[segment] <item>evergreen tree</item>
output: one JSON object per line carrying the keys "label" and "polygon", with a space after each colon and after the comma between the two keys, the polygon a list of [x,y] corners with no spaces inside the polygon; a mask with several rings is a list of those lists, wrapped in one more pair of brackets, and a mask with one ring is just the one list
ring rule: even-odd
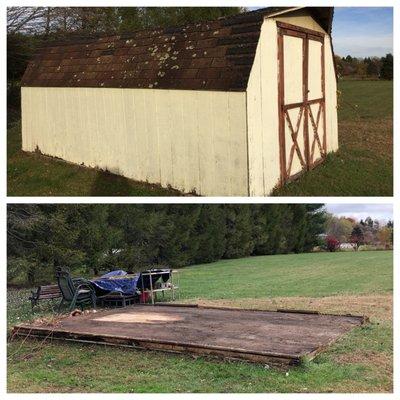
{"label": "evergreen tree", "polygon": [[200,214],[196,226],[194,238],[198,243],[197,251],[194,259],[194,263],[211,262],[219,260],[223,255],[225,251],[226,241],[226,230],[224,209],[221,205],[207,204],[202,205]]}
{"label": "evergreen tree", "polygon": [[226,222],[226,247],[224,255],[224,258],[236,258],[248,256],[252,253],[254,246],[252,238],[252,225],[250,207],[249,205],[239,204],[228,204],[224,206]]}
{"label": "evergreen tree", "polygon": [[40,280],[49,282],[54,281],[54,272],[57,267],[64,267],[75,268],[82,262],[83,254],[76,247],[76,241],[78,234],[77,227],[68,223],[65,210],[68,205],[46,204],[37,205],[9,205],[8,232],[9,241],[8,246],[9,258],[11,262],[22,261],[28,282],[33,285]]}
{"label": "evergreen tree", "polygon": [[79,234],[77,240],[77,247],[85,254],[83,262],[89,272],[98,275],[101,270],[107,270],[114,269],[115,265],[110,258],[114,250],[118,245],[122,236],[122,232],[113,230],[109,222],[109,205],[105,204],[81,204],[71,209],[67,209],[68,218],[79,228]]}
{"label": "evergreen tree", "polygon": [[381,76],[380,74],[381,79],[389,80],[393,80],[393,55],[391,54],[387,54],[386,56],[381,59],[382,64],[381,71]]}
{"label": "evergreen tree", "polygon": [[[115,204],[111,205],[97,204],[63,205],[53,204],[27,205],[8,205],[8,274],[9,280],[22,275],[31,284],[54,281],[54,269],[59,266],[71,268],[71,272],[84,273],[91,276],[114,269],[123,269],[129,272],[136,272],[156,266],[180,267],[191,264],[215,261],[221,258],[234,258],[258,255],[310,251],[316,244],[324,228],[325,212],[321,204],[262,204],[258,205],[236,204],[209,204],[203,205],[181,204]],[[361,236],[353,230],[353,239]],[[357,225],[362,235],[362,225]]]}
{"label": "evergreen tree", "polygon": [[255,234],[253,239],[254,241],[254,250],[253,254],[258,255],[278,254],[282,249],[282,242],[284,231],[284,218],[287,207],[285,204],[261,204],[261,205],[252,205],[253,211],[254,228]]}
{"label": "evergreen tree", "polygon": [[305,236],[303,245],[302,252],[307,252],[311,251],[314,247],[318,245],[320,236],[325,230],[325,224],[327,215],[323,204],[306,204],[307,216],[307,228],[304,234]]}
{"label": "evergreen tree", "polygon": [[[168,221],[164,227],[164,231],[165,237],[160,242],[158,254],[158,263],[165,263],[168,265],[173,265],[178,267],[187,265],[192,263],[196,256],[198,246],[198,242],[195,238],[195,230],[201,209],[201,205],[181,204],[171,204],[164,207]],[[157,206],[158,210],[161,206]]]}
{"label": "evergreen tree", "polygon": [[298,253],[302,251],[305,243],[305,236],[307,228],[307,212],[305,204],[293,204],[289,206],[290,213],[292,217],[290,225],[288,225],[287,238],[287,252],[291,252]]}

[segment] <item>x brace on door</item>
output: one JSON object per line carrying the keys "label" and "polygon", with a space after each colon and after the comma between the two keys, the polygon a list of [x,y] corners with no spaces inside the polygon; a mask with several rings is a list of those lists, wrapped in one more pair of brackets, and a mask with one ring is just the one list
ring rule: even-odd
{"label": "x brace on door", "polygon": [[[326,115],[325,92],[325,73],[324,50],[324,34],[316,31],[281,22],[277,22],[278,32],[278,88],[279,122],[280,166],[281,184],[295,178],[299,173],[292,174],[292,170],[293,160],[296,154],[302,168],[301,172],[311,169],[321,162],[326,156],[327,151],[326,136]],[[289,104],[285,104],[284,67],[284,46],[283,41],[284,35],[300,38],[302,39],[302,55],[303,59],[302,68],[302,89],[303,97],[302,102]],[[321,62],[321,89],[322,97],[309,100],[308,96],[309,90],[308,86],[309,78],[309,40],[317,41],[321,43],[321,58],[315,62]],[[303,124],[304,155],[299,147],[299,135],[301,124]],[[286,125],[287,125],[292,143],[288,155],[286,149]],[[299,109],[295,127],[288,111],[293,109]],[[318,110],[313,113],[312,105],[318,104]],[[319,132],[322,123],[322,144]],[[311,137],[310,132],[309,122],[311,122]],[[319,152],[320,157],[315,154]]]}

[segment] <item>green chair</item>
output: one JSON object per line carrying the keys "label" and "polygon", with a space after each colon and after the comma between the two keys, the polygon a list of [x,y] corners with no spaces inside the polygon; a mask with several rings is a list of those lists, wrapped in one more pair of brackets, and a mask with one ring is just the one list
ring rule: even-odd
{"label": "green chair", "polygon": [[58,309],[60,311],[65,302],[66,303],[69,304],[69,310],[72,311],[75,307],[79,306],[83,310],[83,305],[91,305],[94,309],[96,306],[96,295],[90,281],[86,280],[82,278],[76,279],[72,279],[68,270],[58,269],[56,272],[56,276],[58,285],[62,294],[62,299]]}

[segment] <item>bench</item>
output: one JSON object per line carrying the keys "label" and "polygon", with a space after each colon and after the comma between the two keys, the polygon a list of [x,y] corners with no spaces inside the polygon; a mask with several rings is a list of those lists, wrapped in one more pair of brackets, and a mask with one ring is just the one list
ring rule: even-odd
{"label": "bench", "polygon": [[37,305],[39,300],[48,300],[60,298],[62,297],[62,294],[60,290],[58,285],[42,285],[44,286],[39,286],[36,292],[35,291],[31,291],[31,297],[30,295],[29,299],[31,302],[32,308],[36,305]]}

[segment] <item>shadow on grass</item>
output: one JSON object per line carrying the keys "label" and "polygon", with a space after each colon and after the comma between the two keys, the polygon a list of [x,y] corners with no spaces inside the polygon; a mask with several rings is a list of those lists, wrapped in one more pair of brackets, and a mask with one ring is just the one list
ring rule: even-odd
{"label": "shadow on grass", "polygon": [[152,184],[145,182],[140,182],[134,181],[120,175],[114,174],[108,171],[101,171],[96,171],[92,186],[91,185],[89,196],[133,196],[131,195],[139,196],[163,196],[168,195],[181,196],[182,194],[176,190],[163,188],[159,185]]}
{"label": "shadow on grass", "polygon": [[131,195],[130,180],[121,176],[113,174],[107,171],[97,171],[95,175],[94,181],[91,187],[89,195],[92,196],[127,196]]}

